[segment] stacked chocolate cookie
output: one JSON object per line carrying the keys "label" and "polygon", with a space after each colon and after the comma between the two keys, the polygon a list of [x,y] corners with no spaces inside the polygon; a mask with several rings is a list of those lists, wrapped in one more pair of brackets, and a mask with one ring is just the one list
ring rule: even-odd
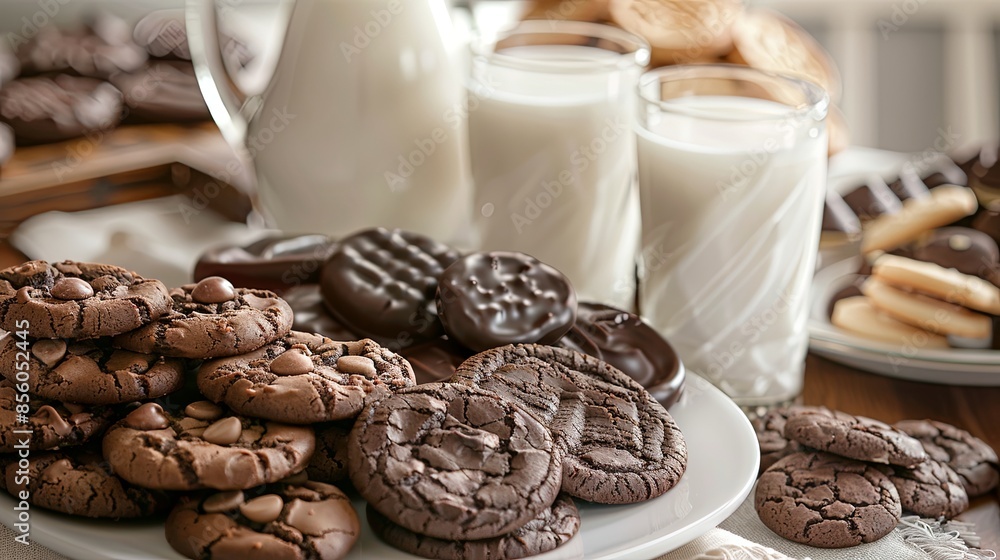
{"label": "stacked chocolate cookie", "polygon": [[755,493],[755,506],[762,522],[780,536],[800,543],[827,548],[847,547],[878,540],[893,530],[904,512],[930,518],[953,518],[968,508],[970,498],[984,494],[997,487],[1000,476],[997,455],[990,447],[967,432],[943,423],[927,420],[906,420],[891,426],[872,419],[817,407],[796,406],[774,410],[754,421],[761,450],[761,474]]}

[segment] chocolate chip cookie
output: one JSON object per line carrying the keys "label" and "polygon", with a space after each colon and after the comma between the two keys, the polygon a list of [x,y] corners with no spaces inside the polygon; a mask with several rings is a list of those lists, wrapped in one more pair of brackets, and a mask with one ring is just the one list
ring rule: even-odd
{"label": "chocolate chip cookie", "polygon": [[239,414],[289,423],[302,424],[355,418],[370,395],[401,389],[415,384],[413,371],[406,360],[369,339],[351,342],[336,342],[319,335],[293,331],[280,340],[247,354],[210,361],[200,367],[197,379],[198,385],[205,396],[218,403],[224,403]]}
{"label": "chocolate chip cookie", "polygon": [[315,448],[313,428],[260,421],[230,415],[220,407],[208,401],[197,401],[170,415],[157,403],[146,403],[134,409],[122,420],[109,429],[103,440],[103,454],[117,475],[134,484],[148,488],[170,490],[190,490],[208,488],[223,490],[245,489],[276,481],[304,469]]}
{"label": "chocolate chip cookie", "polygon": [[208,277],[195,284],[186,285],[169,291],[173,304],[172,311],[154,323],[116,337],[113,342],[116,346],[137,352],[176,357],[203,359],[237,355],[253,351],[280,338],[289,332],[294,318],[288,304],[271,291],[235,288],[229,281],[220,277]]}
{"label": "chocolate chip cookie", "polygon": [[460,257],[458,252],[423,235],[396,229],[376,228],[359,232],[341,240],[322,268],[320,285],[326,304],[332,315],[349,328],[394,350],[442,335],[442,329],[434,308],[434,297],[442,271]]}
{"label": "chocolate chip cookie", "polygon": [[27,352],[20,352],[14,337],[0,338],[0,373],[10,381],[16,381],[19,371],[13,366],[18,362],[18,354],[27,359],[28,369],[19,373],[26,378],[28,391],[45,398],[66,402],[95,405],[125,403],[160,397],[177,390],[184,384],[184,364],[182,360],[137,353],[112,347],[108,339],[97,339],[76,341],[60,339],[42,339],[30,341]]}
{"label": "chocolate chip cookie", "polygon": [[942,422],[931,420],[904,420],[893,425],[898,429],[919,440],[931,459],[946,463],[961,477],[964,488],[970,498],[982,495],[997,487],[1000,480],[997,454],[988,444],[964,430]]}
{"label": "chocolate chip cookie", "polygon": [[333,422],[316,426],[316,449],[310,461],[306,471],[310,480],[329,483],[339,483],[347,478],[348,437],[353,425],[352,420],[342,422]]}
{"label": "chocolate chip cookie", "polygon": [[246,491],[237,490],[184,499],[169,515],[165,527],[167,541],[176,551],[190,558],[221,560],[273,559],[282,560],[335,560],[345,557],[360,536],[360,523],[348,497],[335,486],[309,481],[301,484],[282,484]]}
{"label": "chocolate chip cookie", "polygon": [[369,505],[366,509],[366,516],[373,531],[385,542],[402,551],[426,558],[442,560],[493,559],[515,559],[538,555],[556,548],[567,542],[578,532],[580,525],[579,511],[569,495],[561,494],[552,505],[526,524],[510,533],[499,537],[470,541],[437,539],[415,533],[392,522]]}
{"label": "chocolate chip cookie", "polygon": [[[112,422],[113,412],[109,407],[89,407],[32,397],[26,399],[28,393],[16,389],[25,389],[5,380],[0,380],[0,453],[12,453],[23,449],[42,450],[79,445],[96,436]],[[20,430],[29,431],[29,434],[15,433]]]}
{"label": "chocolate chip cookie", "polygon": [[920,442],[901,431],[877,420],[836,411],[821,410],[800,410],[790,414],[785,424],[784,436],[805,446],[859,460],[912,468],[926,459],[927,455]]}
{"label": "chocolate chip cookie", "polygon": [[405,389],[366,406],[353,427],[348,442],[348,472],[354,485],[369,504],[393,522],[415,532],[446,540],[466,540],[494,538],[515,530],[537,516],[553,503],[559,491],[562,456],[547,427],[525,410],[511,402],[483,389],[450,383],[432,383]]}
{"label": "chocolate chip cookie", "polygon": [[565,276],[557,270],[526,254],[511,252],[472,253],[460,259],[446,269],[440,279],[437,296],[437,312],[449,338],[476,352],[513,343],[532,343],[551,344],[560,339],[574,324],[577,308],[575,291]]}
{"label": "chocolate chip cookie", "polygon": [[28,468],[22,471],[16,464],[10,464],[0,476],[5,476],[7,492],[16,497],[20,491],[27,490],[29,494],[28,502],[32,505],[73,515],[94,518],[128,518],[143,517],[166,511],[174,501],[167,493],[134,486],[125,482],[113,474],[108,464],[101,455],[99,446],[86,445],[78,448],[34,454],[28,459]]}
{"label": "chocolate chip cookie", "polygon": [[903,510],[928,518],[936,519],[942,516],[950,519],[965,511],[969,505],[969,497],[962,484],[962,480],[957,473],[946,464],[932,459],[929,459],[911,469],[900,467],[894,467],[890,478],[899,493]]}
{"label": "chocolate chip cookie", "polygon": [[0,270],[0,327],[9,331],[26,330],[31,338],[91,338],[116,335],[142,326],[158,319],[171,308],[171,300],[165,286],[158,280],[143,278],[137,274],[112,265],[66,261],[52,264],[37,260]]}
{"label": "chocolate chip cookie", "polygon": [[572,350],[540,345],[509,345],[477,354],[459,367],[452,381],[479,387],[496,393],[526,408],[551,429],[557,444],[567,452],[563,463],[562,490],[575,497],[599,503],[622,504],[648,500],[664,493],[676,484],[686,469],[687,447],[679,428],[666,410],[633,379],[608,364],[593,357]]}
{"label": "chocolate chip cookie", "polygon": [[755,508],[762,522],[779,536],[803,544],[824,548],[844,548],[878,540],[892,531],[896,526],[901,515],[900,497],[888,476],[889,468],[854,460],[823,452],[794,453],[779,461],[761,475],[755,491]]}

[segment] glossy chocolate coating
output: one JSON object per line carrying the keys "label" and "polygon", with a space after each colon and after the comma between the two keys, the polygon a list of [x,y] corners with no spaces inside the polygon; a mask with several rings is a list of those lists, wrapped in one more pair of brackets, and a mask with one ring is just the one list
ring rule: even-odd
{"label": "glossy chocolate coating", "polygon": [[293,330],[310,333],[316,333],[336,341],[351,341],[361,338],[331,316],[323,302],[323,298],[318,285],[310,284],[292,287],[283,294],[283,298],[293,310],[294,316]]}
{"label": "glossy chocolate coating", "polygon": [[893,214],[899,212],[902,207],[900,200],[882,181],[873,181],[868,184],[860,186],[843,196],[847,204],[862,221],[867,221],[875,218],[883,214]]}
{"label": "glossy chocolate coating", "polygon": [[402,349],[400,353],[412,366],[418,384],[437,382],[446,380],[452,376],[459,365],[473,354],[460,345],[444,337],[440,337],[429,341]]}
{"label": "glossy chocolate coating", "polygon": [[195,265],[194,278],[196,282],[210,276],[220,276],[229,280],[235,287],[266,289],[280,294],[293,287],[302,284],[317,284],[322,266],[333,249],[333,241],[325,235],[312,234],[296,236],[269,236],[244,247],[225,246],[212,249],[202,254]]}
{"label": "glossy chocolate coating", "polygon": [[480,351],[508,344],[521,343],[553,344],[574,325],[577,306],[575,291],[565,276],[555,269],[524,253],[507,252],[471,253],[457,261],[442,273],[437,296],[437,310],[449,338],[474,351]]}
{"label": "glossy chocolate coating", "polygon": [[182,61],[155,60],[138,70],[130,73],[117,73],[110,78],[110,82],[123,92],[125,101],[129,108],[128,122],[168,122],[211,120],[211,115],[199,88],[192,63]]}
{"label": "glossy chocolate coating", "polygon": [[997,272],[1000,261],[1000,251],[996,242],[989,235],[971,228],[957,227],[948,227],[935,230],[917,242],[913,252],[913,258],[936,264],[945,268],[953,268],[963,273],[991,280]]}
{"label": "glossy chocolate coating", "polygon": [[641,384],[665,407],[669,407],[678,399],[685,380],[684,370],[677,354],[670,344],[653,329],[634,314],[599,303],[580,302],[575,326],[556,344],[596,357],[619,369]]}

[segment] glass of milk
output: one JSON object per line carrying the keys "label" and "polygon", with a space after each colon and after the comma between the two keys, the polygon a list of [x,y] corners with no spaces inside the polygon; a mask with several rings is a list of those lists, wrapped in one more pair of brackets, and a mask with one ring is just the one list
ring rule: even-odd
{"label": "glass of milk", "polygon": [[621,29],[598,24],[555,20],[524,22],[492,39],[479,41],[473,46],[468,108],[470,155],[474,184],[474,218],[480,249],[523,251],[560,270],[569,278],[581,299],[599,301],[627,309],[634,309],[636,261],[640,233],[638,193],[635,184],[635,146],[632,128],[637,80],[649,58],[649,45],[642,39]]}
{"label": "glass of milk", "polygon": [[716,64],[665,67],[645,73],[639,80],[636,130],[642,221],[639,300],[640,312],[675,346],[687,367],[706,377],[743,406],[772,405],[790,400],[801,392],[807,343],[807,300],[818,247],[827,170],[827,136],[825,121],[829,100],[823,89],[807,82],[739,66]]}

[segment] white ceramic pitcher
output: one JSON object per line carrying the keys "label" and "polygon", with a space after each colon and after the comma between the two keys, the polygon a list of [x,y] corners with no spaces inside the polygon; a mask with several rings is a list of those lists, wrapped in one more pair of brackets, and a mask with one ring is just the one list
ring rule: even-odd
{"label": "white ceramic pitcher", "polygon": [[258,180],[260,210],[272,225],[290,233],[319,232],[338,236],[369,226],[399,227],[424,233],[442,241],[452,241],[465,227],[469,217],[470,187],[466,149],[463,90],[454,59],[453,33],[445,0],[296,0],[272,80],[261,95],[243,99],[226,75],[218,45],[214,1],[188,0],[186,16],[190,46],[199,83],[213,117],[229,141],[252,157]]}

